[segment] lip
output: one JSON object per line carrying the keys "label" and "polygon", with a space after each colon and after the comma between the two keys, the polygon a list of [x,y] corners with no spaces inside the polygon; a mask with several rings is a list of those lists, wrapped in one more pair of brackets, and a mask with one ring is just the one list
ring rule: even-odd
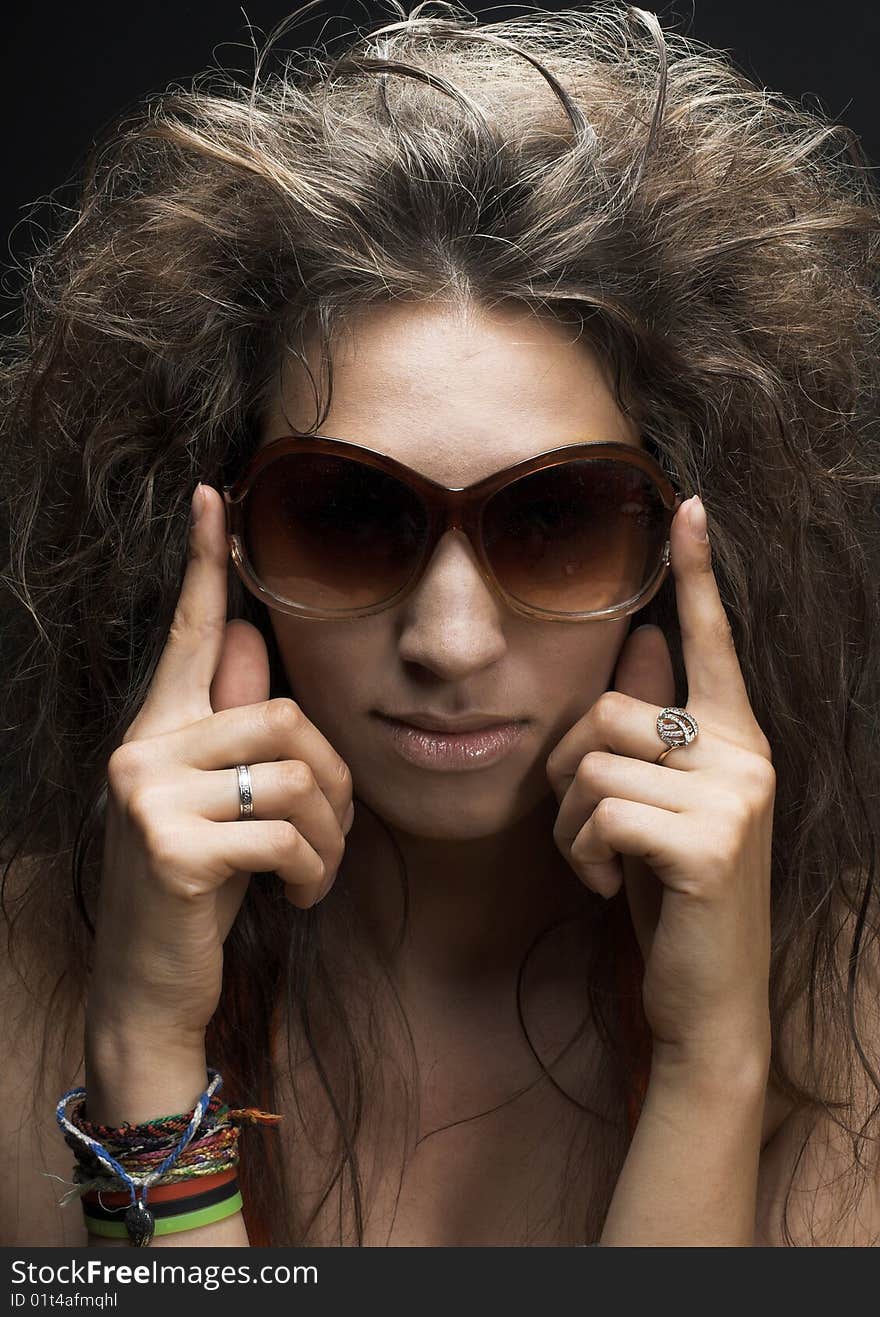
{"label": "lip", "polygon": [[508,725],[522,720],[479,712],[458,718],[447,718],[414,712],[404,712],[398,715],[382,713],[379,715],[394,721],[430,731],[441,733],[455,733],[485,729],[492,726]]}
{"label": "lip", "polygon": [[380,724],[386,728],[393,746],[402,757],[414,765],[436,771],[459,772],[481,768],[497,763],[518,743],[526,728],[526,722],[522,720],[485,724],[479,728],[453,732],[431,730],[381,714],[376,714]]}

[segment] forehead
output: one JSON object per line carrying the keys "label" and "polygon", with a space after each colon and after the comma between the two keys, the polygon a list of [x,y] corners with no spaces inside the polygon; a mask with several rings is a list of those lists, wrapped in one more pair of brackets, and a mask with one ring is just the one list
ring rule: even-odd
{"label": "forehead", "polygon": [[[358,311],[333,349],[333,398],[320,433],[372,447],[448,486],[465,486],[520,460],[570,443],[611,440],[642,447],[636,424],[619,409],[599,358],[584,337],[575,342],[575,330],[521,308],[488,311],[444,303],[395,303]],[[308,377],[295,356],[286,358],[280,388],[261,425],[259,447],[296,430],[312,430],[315,419],[314,397]],[[316,380],[320,376],[316,342],[307,343],[307,357]]]}

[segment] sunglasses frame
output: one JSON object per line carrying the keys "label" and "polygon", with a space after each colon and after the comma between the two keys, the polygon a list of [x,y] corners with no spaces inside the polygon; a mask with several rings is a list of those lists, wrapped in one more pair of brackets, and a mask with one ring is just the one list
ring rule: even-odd
{"label": "sunglasses frame", "polygon": [[[257,451],[237,481],[222,488],[226,512],[227,537],[232,561],[245,587],[267,606],[294,616],[319,620],[347,620],[374,615],[402,602],[418,584],[441,536],[449,529],[460,529],[468,538],[485,582],[492,592],[517,614],[536,620],[570,622],[620,619],[638,610],[654,596],[669,572],[670,558],[669,529],[682,497],[655,459],[645,451],[618,441],[585,441],[566,445],[523,460],[465,487],[446,487],[390,457],[358,444],[319,434],[282,436]],[[282,600],[260,582],[244,548],[244,503],[257,477],[272,463],[292,451],[345,456],[396,478],[421,499],[428,515],[428,531],[424,549],[408,581],[388,599],[374,605],[348,609],[320,610]],[[481,522],[483,508],[490,497],[522,477],[583,456],[617,458],[645,472],[657,484],[666,514],[666,541],[657,568],[642,590],[631,599],[607,609],[582,613],[561,613],[530,606],[510,595],[496,578],[483,548]]]}

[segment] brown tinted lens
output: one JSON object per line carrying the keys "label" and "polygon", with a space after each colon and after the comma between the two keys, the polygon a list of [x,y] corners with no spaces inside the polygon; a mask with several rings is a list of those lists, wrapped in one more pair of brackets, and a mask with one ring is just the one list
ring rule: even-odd
{"label": "brown tinted lens", "polygon": [[262,470],[244,502],[244,544],[253,569],[263,586],[286,602],[330,612],[368,606],[388,600],[407,582],[417,562],[427,535],[427,513],[416,495],[393,477],[366,464],[338,455],[293,452],[283,455]]}
{"label": "brown tinted lens", "polygon": [[648,474],[632,464],[613,459],[589,458],[566,461],[523,477],[492,496],[484,511],[483,528],[487,557],[503,588],[526,605],[563,614],[601,610],[620,605],[637,596],[657,570],[667,536],[667,515],[659,489]]}

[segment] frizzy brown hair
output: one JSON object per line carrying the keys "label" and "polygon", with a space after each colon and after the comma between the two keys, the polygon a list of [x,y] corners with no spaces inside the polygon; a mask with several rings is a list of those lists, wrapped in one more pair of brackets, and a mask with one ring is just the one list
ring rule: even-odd
{"label": "frizzy brown hair", "polygon": [[[332,391],[331,342],[352,311],[391,299],[443,298],[486,308],[517,303],[577,325],[611,370],[619,404],[637,419],[648,448],[684,491],[700,491],[709,510],[715,567],[754,711],[772,747],[777,780],[773,852],[771,1006],[774,1077],[796,1104],[838,1123],[852,1145],[852,1203],[866,1182],[861,1150],[880,1109],[877,1044],[863,1032],[865,980],[876,955],[880,831],[879,692],[878,202],[851,131],[753,84],[724,55],[661,26],[654,14],[604,1],[585,8],[481,24],[458,5],[388,6],[396,20],[353,38],[337,57],[314,51],[245,87],[220,70],[145,100],[117,121],[90,153],[77,206],[33,258],[22,294],[23,328],[4,342],[0,403],[0,516],[3,534],[0,723],[4,735],[0,816],[10,948],[25,974],[53,975],[43,1057],[58,1045],[87,986],[107,762],[142,703],[167,634],[182,579],[190,496],[198,477],[219,488],[245,463],[285,358],[316,328]],[[209,1036],[209,1055],[239,1103],[275,1106],[268,1044],[273,1013],[284,1007],[299,1051],[313,1054],[339,1125],[338,1163],[328,1168],[326,1194],[350,1179],[355,1240],[364,1237],[356,1142],[368,1101],[364,1052],[321,959],[321,911],[291,909],[272,876],[252,883],[227,944],[223,996]],[[243,1155],[252,1242],[310,1243],[279,1159],[247,1130]],[[267,615],[230,572],[230,613],[261,628],[272,660],[272,696],[288,693]],[[678,704],[686,697],[671,577],[640,619],[659,622],[673,649]],[[316,1000],[334,1021],[343,1055],[336,1074],[322,1061],[313,1025]],[[623,1095],[634,1063],[612,1012],[604,1034]],[[609,1152],[607,1190],[586,1225],[596,1237],[626,1142]],[[613,959],[589,967],[600,1015]],[[57,1092],[34,1097],[49,1111]]]}

